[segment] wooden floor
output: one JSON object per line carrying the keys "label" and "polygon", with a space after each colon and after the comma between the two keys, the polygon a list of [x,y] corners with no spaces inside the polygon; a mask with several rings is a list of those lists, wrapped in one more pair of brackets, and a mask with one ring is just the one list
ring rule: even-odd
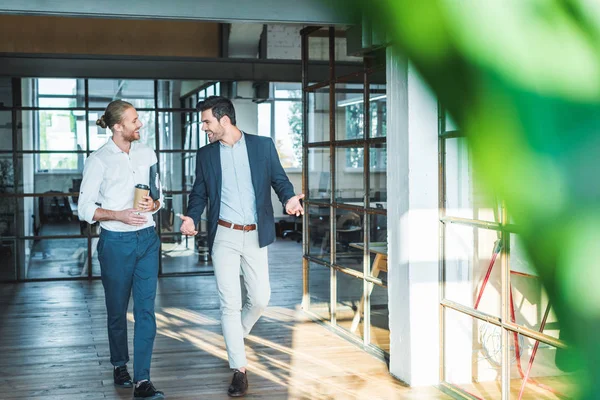
{"label": "wooden floor", "polygon": [[[86,282],[52,282],[0,285],[0,399],[130,399],[132,390],[116,389],[112,383],[112,369],[109,359],[103,289],[100,281]],[[298,307],[302,293],[300,260],[289,256],[292,252],[285,246],[297,246],[295,242],[287,241],[270,251],[272,297],[271,306],[255,327],[247,341],[250,390],[247,399],[443,399],[450,398],[434,388],[408,389],[389,375],[386,365],[318,324],[308,321]],[[157,320],[158,330],[152,364],[152,381],[171,399],[227,399],[226,390],[231,378],[219,321],[218,302],[214,277],[174,277],[159,279],[157,302]],[[130,343],[133,325],[130,306]]]}

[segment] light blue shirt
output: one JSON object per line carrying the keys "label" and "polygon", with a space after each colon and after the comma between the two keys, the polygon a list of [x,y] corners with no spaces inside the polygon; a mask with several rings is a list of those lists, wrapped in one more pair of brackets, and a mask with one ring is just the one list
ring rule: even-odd
{"label": "light blue shirt", "polygon": [[241,139],[231,147],[220,142],[220,155],[222,175],[221,201],[219,218],[229,222],[242,225],[253,224],[257,224],[257,216],[255,192],[253,187],[246,143],[245,135],[243,132]]}

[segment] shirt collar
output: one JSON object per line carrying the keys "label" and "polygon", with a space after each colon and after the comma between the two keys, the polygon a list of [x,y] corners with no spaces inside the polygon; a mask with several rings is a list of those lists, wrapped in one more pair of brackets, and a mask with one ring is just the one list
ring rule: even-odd
{"label": "shirt collar", "polygon": [[241,138],[232,146],[231,147],[219,141],[220,146],[226,148],[232,148],[241,145],[245,143],[245,134],[243,131],[239,131],[241,132]]}
{"label": "shirt collar", "polygon": [[[112,136],[111,138],[108,139],[108,145],[112,153],[118,153],[123,152],[116,144],[113,140]],[[134,148],[136,146],[136,142],[131,142],[130,153]]]}

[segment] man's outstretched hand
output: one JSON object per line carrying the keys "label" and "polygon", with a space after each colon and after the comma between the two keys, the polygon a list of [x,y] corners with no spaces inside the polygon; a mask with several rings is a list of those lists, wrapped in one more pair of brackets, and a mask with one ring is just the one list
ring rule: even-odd
{"label": "man's outstretched hand", "polygon": [[192,218],[181,214],[177,214],[181,219],[183,221],[181,226],[180,229],[181,233],[187,236],[195,236],[198,232],[196,229],[195,224]]}
{"label": "man's outstretched hand", "polygon": [[305,197],[305,195],[303,194],[299,194],[289,199],[285,206],[286,212],[290,215],[294,215],[299,216],[304,214],[304,210],[300,202],[301,199]]}

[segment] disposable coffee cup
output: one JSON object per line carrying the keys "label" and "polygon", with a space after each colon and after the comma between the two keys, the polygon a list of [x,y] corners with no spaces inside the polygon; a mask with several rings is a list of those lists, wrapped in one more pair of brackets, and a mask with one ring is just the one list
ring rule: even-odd
{"label": "disposable coffee cup", "polygon": [[143,197],[148,195],[150,190],[149,186],[142,184],[137,184],[135,187],[133,206],[133,208],[140,210],[139,203],[143,198]]}

